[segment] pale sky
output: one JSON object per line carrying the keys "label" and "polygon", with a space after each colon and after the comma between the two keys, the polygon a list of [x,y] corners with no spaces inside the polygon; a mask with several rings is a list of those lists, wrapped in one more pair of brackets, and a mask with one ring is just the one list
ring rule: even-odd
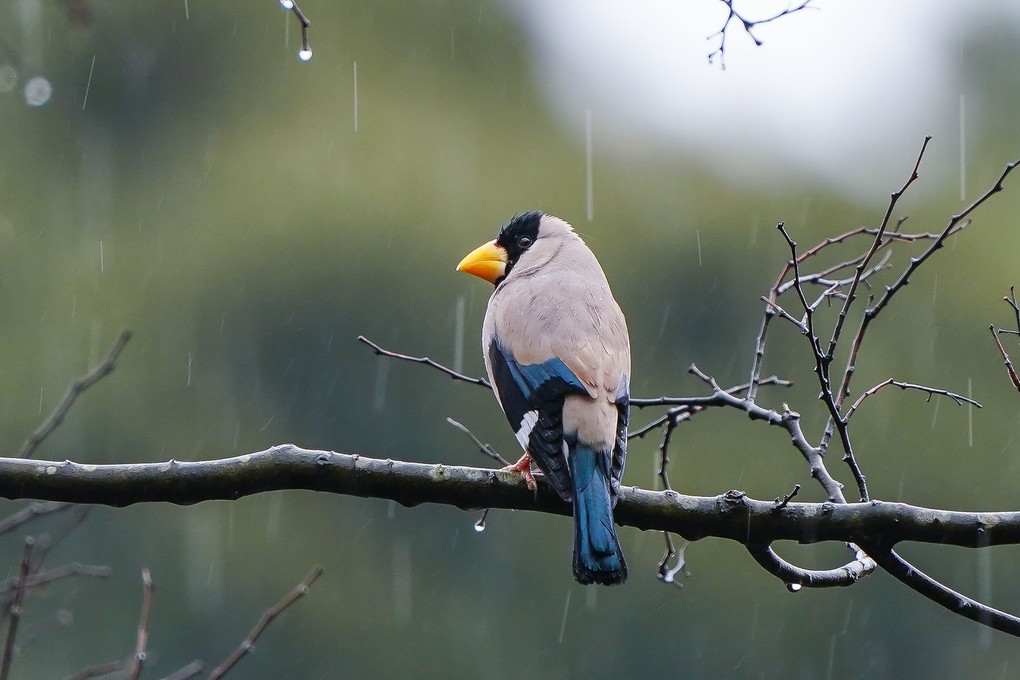
{"label": "pale sky", "polygon": [[[550,106],[565,126],[583,139],[585,111],[591,109],[596,139],[601,149],[620,154],[639,154],[645,149],[665,146],[699,157],[724,178],[768,183],[792,176],[812,177],[853,197],[886,191],[904,178],[925,134],[935,134],[926,169],[934,175],[959,177],[961,163],[961,95],[966,146],[967,100],[957,76],[963,38],[978,21],[1020,21],[1019,3],[976,3],[971,0],[814,0],[815,7],[755,29],[764,46],[756,48],[738,23],[731,24],[724,71],[706,61],[719,40],[705,38],[720,27],[727,10],[716,0],[507,0],[507,5],[529,34],[535,72]],[[751,18],[781,11],[787,3],[751,0],[736,5]]]}

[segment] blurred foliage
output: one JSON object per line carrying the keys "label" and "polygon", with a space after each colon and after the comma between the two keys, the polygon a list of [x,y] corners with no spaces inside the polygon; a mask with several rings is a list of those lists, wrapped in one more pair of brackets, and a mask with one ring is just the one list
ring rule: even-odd
{"label": "blurred foliage", "polygon": [[[887,196],[857,205],[795,177],[782,190],[733,185],[701,170],[698,159],[664,146],[622,160],[595,150],[595,220],[585,221],[583,110],[574,129],[553,120],[538,93],[524,35],[498,3],[468,1],[307,3],[314,59],[300,63],[298,25],[272,2],[19,2],[0,8],[0,55],[20,67],[18,88],[0,96],[0,378],[0,446],[13,452],[76,377],[101,357],[122,327],[136,332],[115,374],[87,393],[38,456],[94,462],[213,458],[288,442],[377,456],[480,466],[487,463],[444,418],[451,415],[511,456],[516,444],[492,398],[426,369],[376,358],[353,339],[361,333],[388,347],[452,363],[463,346],[463,371],[481,373],[476,337],[489,290],[452,270],[457,261],[515,212],[537,207],[571,220],[599,255],[629,320],[635,353],[635,394],[695,394],[703,388],[684,371],[692,361],[724,383],[746,379],[764,294],[789,253],[772,226],[783,219],[802,246],[880,218]],[[65,582],[28,598],[27,621],[69,604],[76,621],[32,645],[15,663],[17,677],[55,677],[130,653],[141,594],[139,569],[151,568],[157,588],[146,677],[159,677],[197,657],[216,663],[240,641],[257,616],[318,563],[327,570],[310,595],[276,621],[236,674],[246,678],[437,677],[941,677],[998,675],[1020,663],[1016,642],[951,615],[879,574],[846,591],[789,593],[733,544],[707,540],[686,551],[691,574],[680,591],[655,581],[661,538],[623,530],[632,580],[622,589],[583,589],[569,576],[569,527],[561,518],[495,512],[483,534],[472,531],[475,515],[444,507],[399,508],[384,502],[291,492],[192,507],[98,508],[51,559],[112,565],[109,582]],[[856,418],[857,454],[877,498],[964,509],[1016,509],[1020,474],[1018,398],[1001,368],[986,326],[1010,321],[1001,299],[1016,275],[1018,187],[1011,186],[918,275],[872,331],[855,380],[858,391],[889,376],[972,393],[986,408],[973,411],[911,393],[882,392]],[[671,478],[684,493],[715,494],[735,487],[765,499],[804,483],[804,500],[822,498],[785,436],[732,412],[711,412],[682,427],[675,440]],[[971,192],[990,184],[1017,148],[1015,72],[1001,67],[1020,58],[1015,32],[1001,25],[968,42],[959,80],[980,105],[970,142]],[[907,553],[963,590],[976,594],[981,573],[997,607],[1020,609],[1017,548],[975,553],[924,546]],[[796,388],[762,395],[767,404],[791,403],[814,433],[824,424],[804,344],[794,328],[775,324],[765,372],[794,378]],[[908,230],[936,231],[959,205],[956,187],[923,184],[903,201]],[[626,482],[653,485],[655,437],[633,444]],[[51,80],[54,97],[43,107],[27,107],[20,93],[24,80],[39,73]],[[830,565],[846,556],[839,547],[791,547],[788,552],[809,564]],[[879,169],[893,191],[905,179],[914,157],[907,152],[900,167]],[[15,566],[21,543],[5,537],[0,555]],[[847,482],[847,471],[834,459],[829,470]],[[35,5],[39,21],[18,19]]]}

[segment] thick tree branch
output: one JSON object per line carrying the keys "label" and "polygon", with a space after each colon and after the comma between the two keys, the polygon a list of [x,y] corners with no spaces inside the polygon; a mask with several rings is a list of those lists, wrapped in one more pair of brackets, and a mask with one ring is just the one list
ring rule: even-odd
{"label": "thick tree branch", "polygon": [[[287,443],[261,452],[210,461],[95,465],[0,458],[0,497],[32,498],[122,507],[140,502],[164,502],[185,505],[211,500],[230,500],[271,490],[304,489],[363,497],[389,499],[411,507],[426,502],[452,505],[463,509],[496,508],[537,511],[568,516],[572,508],[543,482],[536,493],[529,491],[519,474],[489,469],[383,460],[350,454],[304,449]],[[1020,543],[1020,512],[963,512],[929,509],[898,503],[790,503],[777,510],[775,500],[753,500],[735,490],[716,497],[700,497],[623,486],[615,513],[618,524],[649,530],[670,531],[691,540],[709,537],[727,538],[745,544],[763,544],[788,539],[807,544],[829,541],[888,546],[904,540],[972,547]]]}

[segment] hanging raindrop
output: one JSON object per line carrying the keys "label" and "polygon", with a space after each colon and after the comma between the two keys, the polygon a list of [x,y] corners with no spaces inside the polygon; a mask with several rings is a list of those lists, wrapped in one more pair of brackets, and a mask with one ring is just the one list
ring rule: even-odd
{"label": "hanging raindrop", "polygon": [[802,588],[802,584],[798,583],[787,583],[786,586],[789,591],[793,593],[799,592]]}
{"label": "hanging raindrop", "polygon": [[280,4],[283,9],[287,10],[291,10],[294,8],[294,4],[293,0],[280,0]]}
{"label": "hanging raindrop", "polygon": [[313,54],[311,49],[304,48],[298,51],[298,55],[300,60],[308,62],[311,59]]}
{"label": "hanging raindrop", "polygon": [[485,523],[488,512],[487,508],[482,514],[480,518],[474,523],[473,527],[476,532],[480,533],[484,531],[486,527]]}

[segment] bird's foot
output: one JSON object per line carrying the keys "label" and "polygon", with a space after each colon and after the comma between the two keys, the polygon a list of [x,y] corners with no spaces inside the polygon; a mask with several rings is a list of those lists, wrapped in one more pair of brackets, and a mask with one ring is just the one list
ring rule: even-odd
{"label": "bird's foot", "polygon": [[537,484],[532,469],[532,460],[530,454],[525,453],[515,464],[504,467],[500,471],[513,472],[518,472],[523,478],[529,490],[533,492],[537,490]]}

